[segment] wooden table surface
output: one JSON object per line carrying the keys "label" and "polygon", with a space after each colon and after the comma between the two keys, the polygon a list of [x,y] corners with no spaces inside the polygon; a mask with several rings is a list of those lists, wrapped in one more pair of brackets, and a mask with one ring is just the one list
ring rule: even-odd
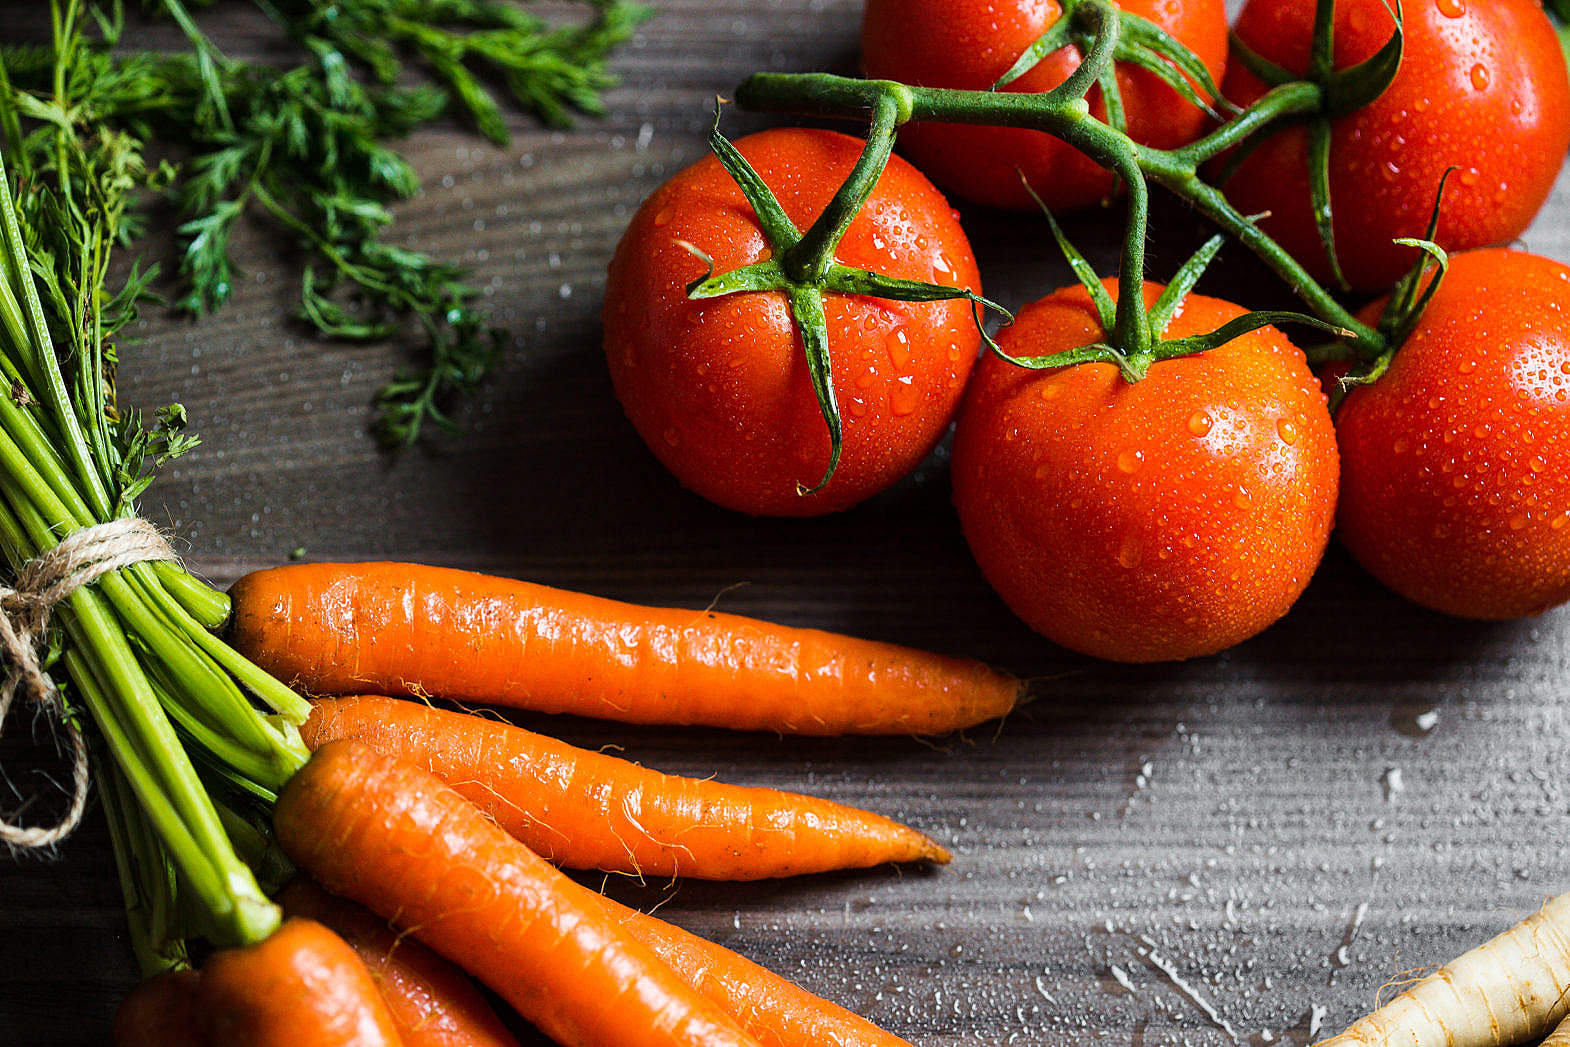
{"label": "wooden table surface", "polygon": [[[661,180],[702,155],[711,99],[753,70],[849,69],[855,58],[858,0],[657,0],[657,14],[615,61],[625,79],[605,119],[553,134],[517,117],[512,147],[495,149],[456,128],[426,131],[404,145],[427,186],[398,212],[403,237],[473,269],[495,319],[515,336],[509,359],[461,417],[466,434],[392,459],[366,433],[368,399],[401,363],[400,350],[319,344],[288,321],[297,279],[288,255],[262,235],[244,244],[247,273],[231,307],[198,325],[151,314],[122,374],[123,398],[148,406],[183,399],[204,445],[170,469],[146,500],[146,513],[184,537],[192,565],[221,583],[303,547],[312,559],[397,558],[476,568],[638,601],[722,609],[988,658],[1021,674],[1053,676],[1052,699],[964,739],[809,741],[535,718],[529,724],[672,771],[811,791],[901,817],[955,848],[954,864],[931,873],[889,870],[747,885],[613,883],[612,891],[760,961],[918,1043],[1301,1044],[1364,1013],[1387,982],[1458,953],[1570,886],[1569,612],[1511,624],[1470,624],[1425,613],[1383,590],[1335,548],[1290,617],[1229,654],[1179,665],[1128,667],[1091,662],[1058,650],[1014,621],[972,566],[949,503],[943,453],[898,488],[842,516],[812,521],[748,520],[682,491],[642,446],[613,399],[599,348],[598,312],[607,260],[632,210]],[[57,857],[0,864],[0,1044],[103,1044],[113,1006],[135,977],[97,806]],[[1016,306],[1068,281],[1042,224],[970,209],[964,215],[992,295]],[[1281,294],[1235,246],[1203,288],[1261,303]],[[1170,270],[1203,235],[1181,206],[1159,206],[1153,271]],[[1535,251],[1570,261],[1570,177],[1525,241]],[[1085,215],[1070,229],[1110,271],[1117,215]],[[262,24],[239,18],[216,32],[236,52],[256,47]],[[727,114],[735,132],[764,122]]]}

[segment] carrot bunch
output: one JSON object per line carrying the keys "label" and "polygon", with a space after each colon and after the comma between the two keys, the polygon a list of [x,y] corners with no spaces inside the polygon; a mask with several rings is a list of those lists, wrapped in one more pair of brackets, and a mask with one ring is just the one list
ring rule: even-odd
{"label": "carrot bunch", "polygon": [[[249,575],[234,586],[228,640],[252,662],[317,697],[299,735],[314,754],[277,795],[271,818],[277,844],[303,874],[278,897],[289,920],[270,939],[213,957],[202,970],[155,978],[127,999],[116,1029],[119,1044],[284,1043],[495,1047],[515,1043],[463,972],[471,973],[527,1019],[566,1047],[898,1047],[905,1042],[725,949],[602,897],[563,874],[556,866],[650,876],[750,880],[905,862],[947,863],[950,853],[924,834],[880,815],[806,795],[668,775],[508,724],[383,693],[474,701],[644,723],[695,724],[809,734],[930,733],[959,729],[1008,712],[1023,696],[1020,681],[980,663],[717,613],[639,607],[466,572],[396,564],[292,565]],[[278,999],[296,1000],[295,1018],[315,1035],[280,1040]]]}

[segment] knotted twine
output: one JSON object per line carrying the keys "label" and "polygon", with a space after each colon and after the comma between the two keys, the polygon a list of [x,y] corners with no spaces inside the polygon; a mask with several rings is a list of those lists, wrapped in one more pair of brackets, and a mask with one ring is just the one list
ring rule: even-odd
{"label": "knotted twine", "polygon": [[81,731],[66,715],[65,703],[40,663],[40,651],[53,607],[82,587],[111,572],[140,562],[177,560],[176,554],[161,533],[143,518],[124,518],[74,531],[57,545],[22,565],[14,588],[0,587],[0,658],[6,669],[0,684],[0,731],[18,693],[39,712],[64,725],[71,742],[72,784],[69,809],[53,826],[25,827],[0,817],[0,842],[17,849],[45,849],[61,841],[77,827],[84,813],[88,795],[89,776],[86,745]]}

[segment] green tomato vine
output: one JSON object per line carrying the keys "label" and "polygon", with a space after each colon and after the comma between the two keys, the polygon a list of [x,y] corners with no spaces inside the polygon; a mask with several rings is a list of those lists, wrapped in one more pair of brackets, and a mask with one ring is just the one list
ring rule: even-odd
{"label": "green tomato vine", "polygon": [[[1306,125],[1313,212],[1338,286],[1344,287],[1334,242],[1329,178],[1333,122],[1380,97],[1399,70],[1404,41],[1401,3],[1394,0],[1392,39],[1370,59],[1345,69],[1333,68],[1334,0],[1317,0],[1314,42],[1308,73],[1298,77],[1234,42],[1239,59],[1271,89],[1243,111],[1228,104],[1196,55],[1154,24],[1119,10],[1112,0],[1071,0],[1058,20],[987,90],[946,89],[825,74],[755,74],[737,88],[734,99],[743,109],[872,121],[867,144],[858,164],[819,220],[802,235],[784,217],[774,196],[717,129],[710,135],[714,150],[753,207],[775,251],[771,259],[725,274],[708,273],[688,288],[693,299],[764,290],[786,291],[833,448],[829,469],[814,491],[831,479],[842,447],[842,425],[832,386],[832,366],[821,296],[824,292],[854,293],[899,300],[969,299],[977,309],[992,308],[1011,319],[1001,308],[964,289],[903,281],[838,265],[833,256],[840,237],[883,173],[900,126],[915,121],[1011,127],[1045,132],[1076,148],[1116,176],[1124,189],[1126,218],[1118,278],[1133,287],[1144,281],[1150,182],[1177,195],[1254,253],[1291,287],[1308,312],[1254,311],[1204,335],[1165,341],[1166,323],[1222,245],[1222,236],[1210,241],[1178,271],[1159,300],[1148,311],[1137,293],[1111,298],[1090,266],[1046,216],[1076,276],[1090,291],[1107,338],[1065,353],[1029,360],[1009,357],[982,331],[991,351],[1014,364],[1040,369],[1094,362],[1113,363],[1128,381],[1138,381],[1155,362],[1212,349],[1265,325],[1299,322],[1328,332],[1337,340],[1312,352],[1314,360],[1350,360],[1349,383],[1376,379],[1434,292],[1447,262],[1428,228],[1427,237],[1400,240],[1425,252],[1376,326],[1362,322],[1293,256],[1228,201],[1224,170],[1216,185],[1201,176],[1201,168],[1223,155],[1242,156],[1265,136],[1289,124]],[[1219,126],[1186,146],[1162,151],[1136,142],[1128,136],[1114,73],[1118,61],[1147,69],[1219,120]],[[1038,94],[999,91],[1068,43],[1079,45],[1084,59],[1062,85]],[[1099,86],[1109,120],[1093,119],[1086,95]]]}

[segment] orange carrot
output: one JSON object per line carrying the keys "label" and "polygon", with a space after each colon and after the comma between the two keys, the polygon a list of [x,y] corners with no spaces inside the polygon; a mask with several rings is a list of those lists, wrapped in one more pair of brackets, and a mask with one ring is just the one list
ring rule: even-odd
{"label": "orange carrot", "polygon": [[113,1027],[114,1047],[206,1047],[208,1041],[199,1024],[198,996],[200,977],[194,970],[183,969],[166,972],[142,982],[123,998],[116,1012]]}
{"label": "orange carrot", "polygon": [[231,640],[243,653],[276,675],[320,694],[423,694],[639,723],[688,724],[806,734],[937,734],[1003,716],[1023,698],[1021,681],[979,662],[708,611],[650,608],[468,572],[396,563],[290,565],[252,573],[234,584]]}
{"label": "orange carrot", "polygon": [[352,948],[322,925],[311,920],[289,919],[265,941],[253,946],[219,952],[210,957],[201,974],[199,1005],[210,1042],[225,1047],[399,1047],[401,1041],[389,1013],[368,971]]}
{"label": "orange carrot", "polygon": [[322,746],[284,788],[274,810],[274,826],[283,851],[327,889],[360,902],[411,933],[488,984],[526,1018],[564,1047],[759,1047],[728,1015],[685,983],[581,888],[502,830],[463,797],[426,772],[355,742],[341,741]]}
{"label": "orange carrot", "polygon": [[732,951],[651,916],[639,912],[605,897],[602,901],[630,934],[644,943],[687,982],[734,1017],[765,1047],[911,1047],[907,1042],[842,1007],[814,995]]}
{"label": "orange carrot", "polygon": [[312,748],[334,739],[351,738],[429,770],[485,811],[538,855],[568,867],[667,876],[683,875],[718,880],[750,880],[919,860],[947,862],[950,854],[923,834],[878,815],[809,796],[667,775],[487,718],[434,709],[418,702],[379,697],[320,699],[301,731],[306,744]]}
{"label": "orange carrot", "polygon": [[295,877],[277,898],[286,916],[316,920],[343,938],[360,956],[381,994],[406,1047],[517,1047],[517,1043],[479,991],[460,970],[416,940],[396,933],[383,919],[349,900],[335,897],[305,877]]}

